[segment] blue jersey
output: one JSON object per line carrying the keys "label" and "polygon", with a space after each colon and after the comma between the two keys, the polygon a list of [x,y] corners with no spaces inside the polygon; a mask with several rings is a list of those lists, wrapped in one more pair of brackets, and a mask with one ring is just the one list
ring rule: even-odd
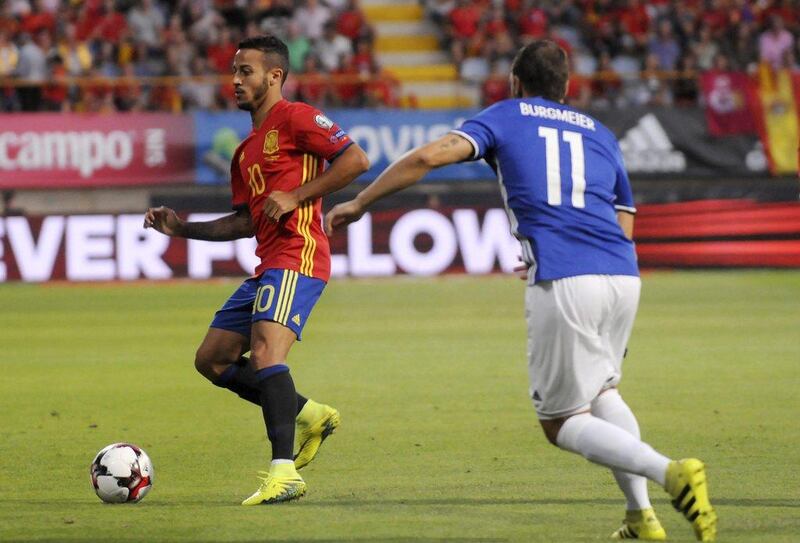
{"label": "blue jersey", "polygon": [[624,234],[616,218],[617,209],[635,213],[632,193],[619,146],[613,134],[598,121],[567,106],[537,97],[504,100],[482,111],[453,132],[467,139],[475,149],[473,159],[485,158],[497,175],[513,234],[521,241],[524,261],[535,269],[534,280],[541,281],[588,274],[639,275],[634,245]]}

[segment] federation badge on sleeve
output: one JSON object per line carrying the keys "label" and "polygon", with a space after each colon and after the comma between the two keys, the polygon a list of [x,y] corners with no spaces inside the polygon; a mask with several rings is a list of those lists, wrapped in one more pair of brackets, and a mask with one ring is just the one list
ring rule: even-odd
{"label": "federation badge on sleeve", "polygon": [[263,152],[266,155],[273,155],[279,151],[279,145],[278,141],[279,137],[279,134],[277,130],[271,130],[266,133],[264,141]]}
{"label": "federation badge on sleeve", "polygon": [[316,124],[322,128],[329,130],[333,127],[333,121],[329,119],[329,118],[322,114],[317,114],[314,119]]}

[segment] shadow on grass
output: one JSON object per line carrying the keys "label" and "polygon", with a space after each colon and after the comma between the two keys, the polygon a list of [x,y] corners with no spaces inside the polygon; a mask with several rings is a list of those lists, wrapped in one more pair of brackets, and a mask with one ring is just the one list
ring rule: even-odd
{"label": "shadow on grass", "polygon": [[[543,506],[556,505],[602,505],[617,506],[624,502],[624,498],[594,498],[590,499],[572,498],[472,498],[454,497],[450,498],[392,499],[359,499],[350,496],[346,497],[320,500],[311,498],[296,502],[270,506],[271,508],[280,507],[321,507],[328,508],[345,507],[349,508],[358,507],[366,508],[384,506],[432,507],[439,506],[497,506],[518,505]],[[7,505],[41,506],[51,508],[55,505],[70,506],[132,507],[139,509],[178,509],[198,506],[242,509],[238,502],[216,499],[199,501],[195,500],[167,501],[152,500],[136,504],[125,504],[121,505],[103,504],[92,501],[62,501],[57,504],[51,501],[24,499],[3,499],[2,504]],[[800,500],[789,498],[721,498],[712,500],[715,506],[735,507],[800,508]],[[669,505],[667,498],[657,498],[652,501],[662,506]]]}
{"label": "shadow on grass", "polygon": [[[428,538],[424,537],[414,538],[355,538],[349,537],[338,539],[268,539],[248,540],[230,539],[231,543],[347,543],[351,542],[378,543],[472,543],[476,542],[483,543],[505,543],[510,539],[494,538]],[[65,543],[72,542],[77,543],[104,542],[108,540],[72,538],[54,540],[35,539],[36,543]],[[155,538],[147,541],[162,543],[172,543],[184,542],[188,539],[161,539]],[[194,543],[219,543],[219,540],[190,540]],[[22,542],[27,540],[3,540],[8,542],[17,541]],[[121,542],[130,541],[123,538],[117,541]]]}

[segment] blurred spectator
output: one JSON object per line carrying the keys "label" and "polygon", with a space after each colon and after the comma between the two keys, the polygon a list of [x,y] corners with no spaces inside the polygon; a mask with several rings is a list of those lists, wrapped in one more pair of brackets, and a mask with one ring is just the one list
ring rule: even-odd
{"label": "blurred spectator", "polygon": [[160,44],[160,36],[166,22],[164,14],[153,4],[153,0],[138,0],[135,6],[128,12],[127,19],[131,31],[138,41],[142,42],[153,48],[157,48]]}
{"label": "blurred spectator", "polygon": [[622,29],[633,38],[638,46],[644,46],[647,42],[650,20],[646,6],[639,0],[627,0],[625,7],[620,10],[619,15],[619,22]]}
{"label": "blurred spectator", "polygon": [[449,14],[455,6],[455,0],[424,0],[425,8],[427,16],[431,18],[433,22],[441,26],[445,26]]}
{"label": "blurred spectator", "polygon": [[210,68],[220,74],[227,74],[231,73],[233,59],[237,50],[237,44],[234,39],[230,28],[223,26],[217,34],[216,39],[211,42],[206,50],[206,55],[208,59]]}
{"label": "blurred spectator", "polygon": [[341,68],[343,65],[348,63],[353,52],[351,41],[345,37],[337,33],[334,21],[329,21],[324,26],[323,35],[314,43],[314,49],[321,63],[322,68],[327,71],[333,72]]}
{"label": "blurred spectator", "polygon": [[496,4],[487,15],[481,25],[481,32],[484,37],[484,41],[482,55],[487,58],[512,58],[516,53],[516,49],[505,13],[502,6]]}
{"label": "blurred spectator", "polygon": [[619,96],[622,85],[622,79],[612,65],[610,53],[604,50],[600,54],[596,71],[595,72],[591,87],[592,91],[592,105],[597,108],[606,109],[615,104]]}
{"label": "blurred spectator", "polygon": [[367,107],[389,107],[396,108],[400,106],[400,82],[390,73],[381,69],[377,63],[374,63],[372,67],[371,79],[369,79],[364,88],[365,100],[364,105]]}
{"label": "blurred spectator", "polygon": [[[180,91],[183,103],[185,109],[193,110],[197,109],[204,110],[212,110],[217,109],[217,96],[218,86],[215,82],[207,80],[191,79],[181,84]],[[190,68],[192,76],[205,76],[209,74],[211,70],[206,59],[201,56],[197,56],[192,59]]]}
{"label": "blurred spectator", "polygon": [[0,77],[4,77],[13,75],[19,59],[19,51],[15,44],[9,40],[8,32],[0,28]]}
{"label": "blurred spectator", "polygon": [[52,12],[45,10],[41,0],[36,0],[34,4],[34,9],[30,11],[21,18],[20,30],[31,35],[36,35],[41,31],[46,31],[53,35],[56,24],[55,18]]}
{"label": "blurred spectator", "polygon": [[471,53],[476,50],[476,45],[480,39],[479,32],[479,25],[481,18],[481,8],[474,3],[467,0],[458,0],[455,8],[450,11],[448,18],[449,23],[448,30],[451,53],[455,63],[460,64],[466,56],[472,56]]}
{"label": "blurred spectator", "polygon": [[97,69],[97,75],[101,77],[111,78],[115,78],[120,76],[122,72],[121,68],[115,57],[115,48],[112,43],[106,41],[101,44],[100,52],[96,60],[95,65]]}
{"label": "blurred spectator", "polygon": [[366,38],[361,38],[355,42],[355,53],[353,56],[352,62],[360,76],[366,77],[375,74],[379,71],[379,67],[374,55],[371,42]]}
{"label": "blurred spectator", "polygon": [[312,48],[311,41],[305,36],[300,34],[298,26],[294,21],[290,21],[288,25],[286,42],[289,53],[290,71],[297,73],[302,71],[306,56],[311,52]]}
{"label": "blurred spectator", "polygon": [[62,60],[69,76],[79,76],[86,75],[91,69],[93,62],[92,54],[86,42],[77,40],[75,25],[71,24],[67,24],[64,28],[63,38],[59,43],[57,49],[58,54]]}
{"label": "blurred spectator", "polygon": [[331,20],[332,15],[330,10],[326,7],[320,4],[318,0],[306,0],[303,6],[295,10],[293,20],[298,26],[301,33],[312,40],[316,40],[322,37],[325,25]]}
{"label": "blurred spectator", "polygon": [[320,108],[324,108],[329,103],[329,85],[327,79],[321,70],[319,59],[315,54],[310,54],[306,57],[303,69],[303,79],[298,85],[297,93],[298,99]]}
{"label": "blurred spectator", "polygon": [[116,8],[116,2],[113,0],[105,0],[102,13],[97,23],[97,28],[96,35],[102,40],[116,44],[128,30],[126,17]]}
{"label": "blurred spectator", "polygon": [[224,18],[214,9],[207,6],[203,6],[203,2],[191,2],[190,12],[191,20],[187,34],[193,42],[202,45],[206,45],[218,40],[219,30],[225,23]]}
{"label": "blurred spectator", "polygon": [[358,68],[353,61],[354,56],[348,53],[341,55],[336,69],[331,72],[334,77],[334,81],[332,95],[336,106],[343,107],[353,107],[360,106],[361,99],[363,95],[363,84],[360,79],[359,75]]}
{"label": "blurred spectator", "polygon": [[592,92],[591,87],[591,79],[576,71],[571,70],[567,91],[565,98],[566,103],[574,107],[583,109],[589,106]]}
{"label": "blurred spectator", "polygon": [[259,28],[261,33],[273,34],[282,38],[286,37],[286,30],[289,24],[293,21],[295,16],[294,7],[294,3],[290,0],[271,0],[268,2],[262,2],[262,5],[257,14],[256,20],[260,20]]}
{"label": "blurred spectator", "polygon": [[548,29],[548,18],[547,14],[537,1],[531,0],[524,0],[522,7],[522,13],[518,21],[519,31],[523,43],[544,37]]}
{"label": "blurred spectator", "polygon": [[712,27],[706,24],[701,27],[698,41],[692,45],[691,50],[696,56],[696,65],[703,71],[711,69],[714,59],[720,50],[718,42],[714,40],[712,33]]}
{"label": "blurred spectator", "polygon": [[367,22],[364,14],[360,9],[358,0],[348,0],[336,20],[336,29],[339,34],[348,38],[354,42],[362,38],[372,38],[372,32]]}
{"label": "blurred spectator", "polygon": [[658,58],[653,52],[645,58],[642,68],[637,77],[625,79],[620,100],[616,105],[620,107],[655,105],[668,105],[671,97],[667,83],[663,77]]}
{"label": "blurred spectator", "polygon": [[[177,111],[184,107],[233,107],[225,80],[240,38],[270,32],[288,42],[292,75],[285,89],[287,96],[308,96],[311,103],[365,105],[411,104],[414,100],[408,96],[401,98],[399,82],[381,69],[373,52],[374,34],[357,0],[9,0],[0,3],[0,75],[33,74],[40,81],[54,80],[37,90],[29,85],[0,89],[0,109],[53,109],[98,111],[166,109]],[[569,101],[603,107],[643,104],[697,104],[697,73],[710,70],[723,53],[734,70],[754,71],[759,61],[795,69],[800,51],[800,11],[797,0],[631,0],[419,0],[446,40],[445,45],[463,78],[479,87],[484,103],[505,94],[505,73],[498,77],[521,45],[532,38],[551,38],[569,51],[574,65]],[[180,79],[105,81],[123,75],[139,77],[182,76],[219,74],[213,94],[209,88],[195,89]],[[65,96],[65,83],[56,80],[66,77],[96,77],[102,80],[77,81]],[[330,81],[332,72],[345,79]]]}
{"label": "blurred spectator", "polygon": [[743,23],[737,28],[730,54],[734,69],[743,70],[751,73],[755,71],[758,60],[758,51],[754,36],[753,25]]}
{"label": "blurred spectator", "polygon": [[[673,98],[676,106],[690,106],[696,104],[700,93],[697,77],[698,67],[695,55],[691,52],[688,52],[681,57],[678,63],[678,72],[677,77],[673,80],[672,91]],[[717,52],[715,59],[721,56],[725,58]]]}
{"label": "blurred spectator", "polygon": [[[46,81],[48,76],[47,62],[45,52],[28,34],[21,34],[20,39],[21,46],[19,50],[19,57],[15,76],[34,84],[30,86],[21,86],[17,89],[21,110],[26,111],[34,111],[39,108],[42,95],[42,89],[40,84]],[[50,39],[47,31],[43,31],[38,34],[39,39],[49,50]]]}
{"label": "blurred spectator", "polygon": [[784,56],[787,50],[790,51],[794,48],[795,37],[785,27],[784,18],[779,14],[775,14],[770,17],[768,29],[761,34],[759,38],[759,44],[760,60],[769,64],[775,69],[779,69],[784,63]]}
{"label": "blurred spectator", "polygon": [[682,51],[674,34],[672,23],[669,19],[663,19],[658,22],[656,35],[650,41],[648,45],[648,56],[653,55],[658,67],[663,70],[673,70]]}
{"label": "blurred spectator", "polygon": [[44,86],[42,98],[43,102],[42,109],[49,111],[70,111],[72,103],[68,98],[68,87],[64,80],[68,75],[67,71],[60,56],[56,54],[51,56],[49,62],[50,78],[50,82]]}
{"label": "blurred spectator", "polygon": [[483,83],[481,90],[481,101],[483,108],[509,97],[508,63],[496,61],[491,64],[491,70],[489,75]]}

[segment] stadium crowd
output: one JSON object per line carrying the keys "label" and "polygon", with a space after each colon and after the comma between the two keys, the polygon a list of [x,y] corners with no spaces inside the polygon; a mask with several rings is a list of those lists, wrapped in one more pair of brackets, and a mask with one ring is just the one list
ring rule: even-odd
{"label": "stadium crowd", "polygon": [[301,74],[288,80],[283,94],[321,106],[392,106],[397,104],[397,82],[380,71],[373,52],[373,32],[355,0],[306,0],[302,3],[282,0],[6,0],[0,9],[0,110],[105,111],[228,109],[235,107],[230,80],[231,63],[240,38],[271,32],[285,40],[290,50],[292,74]]}
{"label": "stadium crowd", "polygon": [[[239,39],[266,32],[283,37],[290,49],[292,71],[284,95],[320,106],[379,107],[400,105],[400,83],[377,63],[373,47],[375,34],[356,0],[6,0],[0,8],[0,110],[100,111],[226,109],[234,107],[228,73]],[[753,72],[759,62],[796,69],[800,51],[800,0],[559,0],[423,0],[427,15],[438,24],[443,45],[459,68],[463,80],[481,86],[484,105],[506,97],[508,67],[518,47],[536,38],[551,37],[571,53],[573,71],[568,98],[577,107],[626,107],[632,105],[697,104],[699,97],[697,73],[710,70],[737,70]]]}
{"label": "stadium crowd", "polygon": [[482,83],[484,105],[503,99],[508,91],[507,74],[511,60],[520,46],[534,39],[551,38],[571,54],[573,74],[567,99],[578,107],[626,107],[632,105],[696,104],[699,96],[697,73],[710,70],[754,72],[761,61],[778,68],[796,69],[800,54],[800,3],[796,0],[657,0],[647,2],[636,0],[565,0],[553,1],[531,0],[426,0],[427,12],[440,27],[445,47],[459,66],[462,79]]}

